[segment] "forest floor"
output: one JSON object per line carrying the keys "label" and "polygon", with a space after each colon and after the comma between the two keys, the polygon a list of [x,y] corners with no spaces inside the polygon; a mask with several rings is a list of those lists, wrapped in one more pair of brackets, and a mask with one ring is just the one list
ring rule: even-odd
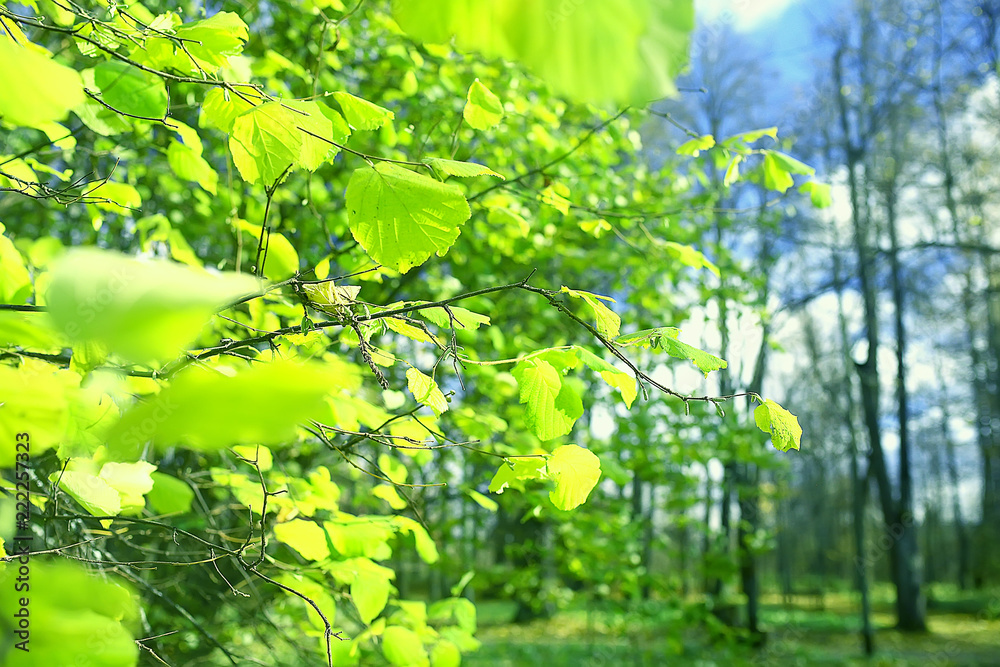
{"label": "forest floor", "polygon": [[875,656],[865,659],[861,645],[857,596],[852,593],[815,594],[783,600],[780,595],[764,595],[761,607],[762,628],[768,635],[764,647],[755,649],[732,639],[711,642],[708,628],[701,623],[701,629],[674,604],[646,602],[640,608],[572,607],[548,619],[521,625],[512,624],[513,603],[479,601],[481,650],[466,657],[463,665],[501,667],[611,667],[675,665],[697,667],[745,665],[782,666],[973,667],[1000,667],[1000,590],[965,593],[943,587],[932,589],[928,603],[928,633],[917,635],[895,631],[891,590],[875,590],[872,619],[875,630]]}

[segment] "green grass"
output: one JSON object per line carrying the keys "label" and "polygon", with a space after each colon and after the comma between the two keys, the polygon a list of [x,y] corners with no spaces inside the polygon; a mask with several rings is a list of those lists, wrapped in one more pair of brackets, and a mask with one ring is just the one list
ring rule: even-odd
{"label": "green grass", "polygon": [[995,667],[1000,664],[1000,591],[968,593],[942,587],[932,589],[928,613],[929,633],[914,635],[895,631],[891,589],[879,589],[873,592],[876,655],[869,660],[862,656],[856,595],[840,592],[823,595],[824,609],[818,609],[816,598],[796,598],[790,607],[783,606],[780,596],[764,596],[761,609],[762,627],[768,633],[766,645],[759,651],[734,641],[711,641],[707,630],[695,628],[681,618],[682,611],[667,603],[644,603],[641,608],[625,609],[612,604],[567,609],[548,620],[522,625],[510,624],[515,606],[502,602],[480,602],[477,606],[480,613],[482,649],[465,659],[463,665],[503,667],[574,667],[687,665],[699,667],[742,665],[908,667]]}

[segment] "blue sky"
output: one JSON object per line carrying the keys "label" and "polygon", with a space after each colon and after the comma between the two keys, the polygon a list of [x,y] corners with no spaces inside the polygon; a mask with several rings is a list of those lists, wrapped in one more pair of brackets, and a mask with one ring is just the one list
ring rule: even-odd
{"label": "blue sky", "polygon": [[735,31],[743,34],[760,49],[769,67],[780,71],[786,84],[806,83],[811,77],[811,66],[823,53],[824,46],[817,34],[818,27],[832,20],[847,4],[847,0],[833,0],[823,3],[807,2],[803,0],[694,0],[700,26],[720,26],[726,23]]}

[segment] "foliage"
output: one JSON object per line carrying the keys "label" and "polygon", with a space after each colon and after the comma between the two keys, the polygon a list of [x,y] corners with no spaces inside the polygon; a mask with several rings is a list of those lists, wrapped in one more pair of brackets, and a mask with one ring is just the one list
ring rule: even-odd
{"label": "foliage", "polygon": [[[411,547],[427,566],[440,563],[449,528],[444,505],[429,522],[417,490],[443,483],[454,469],[472,466],[458,486],[485,514],[497,506],[487,491],[520,490],[534,517],[555,521],[597,494],[605,457],[563,438],[585,439],[584,414],[596,403],[629,407],[652,387],[689,405],[731,399],[678,391],[653,378],[629,353],[638,345],[691,361],[706,375],[727,362],[679,340],[672,326],[689,306],[657,294],[657,287],[691,280],[691,269],[719,269],[690,245],[698,231],[671,226],[657,211],[686,206],[698,198],[669,171],[618,168],[639,149],[630,111],[611,114],[582,102],[647,100],[671,90],[691,28],[691,2],[584,2],[568,13],[563,3],[494,3],[504,18],[495,32],[483,4],[466,2],[343,5],[336,1],[223,7],[194,21],[194,6],[115,5],[87,11],[50,3],[0,7],[0,87],[18,92],[0,99],[0,118],[9,134],[0,163],[4,232],[0,239],[0,434],[6,444],[30,436],[30,465],[2,449],[0,465],[30,480],[36,524],[19,523],[16,530],[125,575],[134,590],[102,588],[87,600],[89,630],[115,641],[106,660],[72,641],[53,648],[52,665],[86,653],[98,664],[136,664],[137,653],[125,637],[167,635],[140,645],[180,664],[224,664],[253,659],[286,664],[370,664],[377,653],[390,664],[452,665],[477,646],[475,607],[456,590],[431,604],[407,599],[398,564]],[[757,421],[780,450],[799,445],[794,419],[769,400],[771,422]],[[462,56],[441,45],[454,32],[459,45],[522,61],[572,103],[508,62]],[[769,187],[783,191],[801,163],[768,152]],[[172,562],[190,575],[177,579],[137,566],[148,560]],[[225,589],[252,600],[236,615]],[[532,480],[547,481],[549,503],[539,501]],[[39,625],[33,646],[48,646],[50,629]],[[38,558],[37,578],[60,577]],[[272,630],[297,640],[272,646]],[[600,43],[581,60],[576,44]],[[44,585],[38,586],[39,605],[51,604]],[[512,17],[529,10],[540,23]]]}

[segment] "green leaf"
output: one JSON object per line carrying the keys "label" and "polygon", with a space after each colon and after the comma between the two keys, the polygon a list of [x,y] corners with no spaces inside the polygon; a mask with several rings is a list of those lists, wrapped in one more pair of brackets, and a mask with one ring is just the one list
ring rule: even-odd
{"label": "green leaf", "polygon": [[71,109],[84,103],[86,99],[80,74],[74,70],[59,64],[49,57],[39,52],[40,48],[34,45],[20,46],[5,38],[0,38],[0,90],[5,91],[0,97],[0,115],[7,123],[34,127],[49,122],[63,120]]}
{"label": "green leaf", "polygon": [[108,448],[123,460],[137,455],[148,440],[162,447],[179,444],[198,450],[214,451],[243,441],[271,445],[285,444],[295,436],[298,424],[328,412],[325,399],[328,394],[340,387],[340,379],[335,368],[312,362],[302,364],[279,360],[254,366],[235,374],[212,368],[191,367],[177,374],[168,386],[149,399],[130,408],[112,428],[108,436]]}
{"label": "green leaf", "polygon": [[715,275],[719,277],[721,273],[717,266],[713,263],[702,253],[690,245],[681,244],[672,241],[663,243],[668,253],[682,264],[697,269],[706,268]]}
{"label": "green leaf", "polygon": [[140,509],[145,506],[145,494],[150,492],[154,484],[151,474],[157,467],[143,460],[135,463],[129,463],[107,462],[102,467],[98,476],[119,493],[121,500],[121,506],[123,511],[130,508]]}
{"label": "green leaf", "polygon": [[813,168],[797,160],[786,154],[775,151],[767,151],[767,155],[772,157],[774,161],[778,164],[781,169],[789,173],[804,175],[812,175],[816,172]]}
{"label": "green leaf", "polygon": [[382,639],[382,647],[383,655],[390,664],[402,667],[420,667],[429,665],[429,657],[419,636],[414,631],[401,626],[391,625],[385,628]]}
{"label": "green leaf", "polygon": [[596,320],[596,329],[602,335],[608,338],[614,338],[619,335],[621,322],[619,316],[609,309],[602,301],[616,302],[613,298],[573,289],[562,286],[561,291],[573,297],[582,299],[593,309]]}
{"label": "green leaf", "polygon": [[769,398],[754,410],[755,423],[760,430],[771,435],[773,445],[778,451],[786,452],[791,449],[799,450],[802,432],[801,428],[796,417]]}
{"label": "green leaf", "polygon": [[4,267],[0,275],[0,303],[13,304],[25,304],[32,291],[32,285],[30,275],[20,253],[9,238],[2,234],[4,228],[0,223],[0,266]]}
{"label": "green leaf", "polygon": [[[444,307],[428,308],[416,312],[419,315],[437,326],[446,327],[454,327],[461,330],[476,330],[481,325],[490,325],[490,317],[457,306],[448,306],[446,311]],[[451,317],[447,312],[451,311]]]}
{"label": "green leaf", "polygon": [[[21,442],[15,436],[30,426],[31,454],[36,456],[63,442],[69,425],[69,400],[80,381],[80,376],[70,371],[62,370],[53,372],[53,368],[40,362],[28,362],[18,368],[0,364],[0,438],[9,443]],[[0,447],[0,468],[12,468],[15,461],[15,446]]]}
{"label": "green leaf", "polygon": [[200,113],[200,123],[201,127],[218,129],[227,133],[231,132],[236,118],[253,109],[254,105],[242,97],[222,88],[213,88],[206,95],[202,103]]}
{"label": "green leaf", "polygon": [[379,566],[365,558],[358,558],[348,562],[355,567],[355,577],[350,586],[351,597],[362,623],[370,624],[381,612],[385,608],[390,590],[390,580],[394,575],[393,571],[387,568]]}
{"label": "green leaf", "polygon": [[[264,261],[263,275],[270,280],[279,281],[295,275],[299,269],[299,260],[298,255],[293,246],[283,234],[271,230],[270,234],[265,234],[265,243],[267,251]],[[259,243],[261,227],[238,218],[235,222],[241,232],[249,236],[252,240],[254,247]]]}
{"label": "green leaf", "polygon": [[275,537],[297,551],[305,560],[316,561],[323,560],[331,556],[327,542],[327,535],[323,528],[313,521],[298,519],[276,524],[274,530]]}
{"label": "green leaf", "polygon": [[153,483],[153,488],[146,496],[149,503],[157,514],[164,515],[183,513],[190,511],[194,496],[194,492],[188,484],[177,478],[163,473],[153,472],[151,476]]}
{"label": "green leaf", "polygon": [[406,372],[409,390],[420,404],[428,406],[438,415],[448,410],[448,403],[435,380],[415,368],[410,367]]}
{"label": "green leaf", "polygon": [[195,182],[206,191],[214,195],[217,191],[218,174],[200,154],[186,144],[182,144],[176,141],[171,141],[167,151],[168,164],[175,175],[184,180]]}
{"label": "green leaf", "polygon": [[765,188],[783,193],[787,191],[794,183],[792,176],[783,168],[773,152],[766,152],[764,162]]}
{"label": "green leaf", "polygon": [[94,69],[94,80],[101,92],[101,99],[120,113],[146,118],[159,119],[165,118],[168,107],[168,97],[163,79],[156,75],[137,68],[118,60],[111,60],[98,64]]}
{"label": "green leaf", "polygon": [[98,201],[94,204],[100,209],[120,213],[133,212],[138,210],[142,204],[141,196],[134,186],[124,183],[107,181],[89,191],[89,196],[107,200],[108,201]]}
{"label": "green leaf", "polygon": [[58,480],[60,488],[76,501],[94,516],[113,516],[121,513],[121,499],[119,493],[105,481],[96,475],[84,471],[68,470],[64,472],[55,472],[50,475],[50,481],[54,482]]}
{"label": "green leaf", "polygon": [[461,663],[461,650],[453,643],[445,639],[441,639],[433,647],[430,658],[430,663],[431,667],[460,667]]}
{"label": "green leaf", "polygon": [[[14,649],[13,623],[5,620],[5,632],[10,633],[6,642],[7,653],[4,664],[9,667],[88,665],[106,667],[129,667],[140,664],[139,647],[128,628],[140,628],[138,604],[142,597],[125,587],[117,577],[107,572],[92,576],[75,564],[47,561],[36,556],[31,562],[30,581],[30,607],[20,607],[18,594],[0,594],[0,613],[4,619],[14,619],[20,609],[30,609],[30,653]],[[15,592],[19,570],[15,565],[0,571],[0,590]]]}
{"label": "green leaf", "polygon": [[214,73],[228,63],[229,57],[241,54],[243,47],[248,39],[248,27],[239,16],[231,12],[220,12],[206,19],[183,24],[176,29],[175,38],[191,41],[185,45],[188,53],[195,59],[196,64],[209,73]]}
{"label": "green leaf", "polygon": [[429,334],[422,328],[412,325],[400,318],[396,317],[388,317],[381,320],[388,330],[400,334],[418,342],[432,342],[433,340]]}
{"label": "green leaf", "polygon": [[470,0],[411,0],[393,4],[394,17],[403,29],[424,42],[447,43],[454,36],[459,48],[520,61],[548,82],[555,91],[581,101],[600,102],[645,103],[674,93],[673,78],[686,67],[689,35],[694,26],[694,12],[691,0],[638,1],[634,0],[496,0],[487,3]]}
{"label": "green leaf", "polygon": [[469,90],[467,96],[467,101],[463,111],[463,117],[475,130],[486,130],[498,125],[504,115],[503,105],[498,97],[476,78]]}
{"label": "green leaf", "polygon": [[465,492],[472,500],[485,509],[490,512],[496,512],[499,507],[497,502],[472,489],[467,489]]}
{"label": "green leaf", "polygon": [[300,133],[302,146],[295,164],[312,172],[325,162],[333,158],[340,150],[330,142],[343,143],[348,137],[351,131],[340,115],[316,101],[293,101],[283,101],[284,106],[291,109],[293,122]]}
{"label": "green leaf", "polygon": [[371,492],[374,497],[379,498],[386,501],[393,510],[399,511],[407,508],[408,504],[399,494],[394,486],[387,484],[379,484],[374,487]]}
{"label": "green leaf", "polygon": [[349,225],[353,236],[375,261],[403,273],[427,260],[433,254],[443,255],[459,235],[459,228],[471,215],[468,203],[458,188],[389,163],[380,163],[374,169],[366,167],[355,171],[348,185],[346,195]]}
{"label": "green leaf", "polygon": [[435,564],[439,559],[439,554],[434,542],[423,525],[411,518],[402,516],[395,516],[392,520],[401,534],[413,534],[417,551],[423,561],[428,564]]}
{"label": "green leaf", "polygon": [[725,173],[724,180],[724,186],[728,187],[739,180],[740,174],[739,164],[745,159],[742,155],[737,155],[732,158]]}
{"label": "green leaf", "polygon": [[194,339],[213,313],[226,303],[256,290],[256,281],[249,276],[233,274],[213,275],[174,263],[131,259],[117,253],[90,248],[70,251],[55,263],[47,297],[51,317],[58,328],[74,341],[101,341],[114,353],[137,363],[174,358],[183,347]]}
{"label": "green leaf", "polygon": [[632,375],[618,369],[608,362],[584,348],[577,347],[577,353],[580,359],[592,370],[598,373],[605,382],[614,388],[618,389],[625,403],[626,407],[630,408],[638,394],[637,381]]}
{"label": "green leaf", "polygon": [[548,362],[539,358],[531,358],[519,362],[511,372],[517,380],[520,392],[520,402],[526,404],[524,419],[527,425],[542,441],[561,436],[570,432],[577,419],[584,413],[581,397],[567,384],[563,383],[560,373]]}
{"label": "green leaf", "polygon": [[234,161],[242,178],[252,184],[260,182],[270,187],[298,159],[303,147],[302,134],[297,128],[294,113],[277,102],[269,102],[253,108],[235,119],[229,142]]}
{"label": "green leaf", "polygon": [[394,535],[394,527],[381,517],[355,517],[348,515],[341,515],[336,521],[325,521],[324,525],[331,542],[336,550],[345,557],[362,557],[380,560],[389,558],[392,552],[388,542]]}
{"label": "green leaf", "polygon": [[548,476],[555,481],[555,487],[549,494],[550,499],[557,508],[563,510],[570,510],[584,503],[600,478],[600,459],[590,451],[577,445],[570,444],[557,448],[548,459],[547,464]]}
{"label": "green leaf", "polygon": [[724,360],[678,340],[679,329],[672,327],[662,327],[654,329],[644,330],[620,336],[612,342],[622,346],[638,346],[654,350],[661,349],[672,357],[689,360],[706,375],[713,371],[725,368],[729,364]]}
{"label": "green leaf", "polygon": [[349,125],[359,130],[377,130],[395,117],[393,112],[373,103],[345,92],[335,92],[333,96],[340,106]]}
{"label": "green leaf", "polygon": [[707,150],[715,146],[716,143],[713,135],[707,134],[690,140],[680,145],[676,150],[677,155],[689,155],[695,157],[699,155],[701,151]]}
{"label": "green leaf", "polygon": [[546,459],[539,457],[531,457],[529,458],[518,458],[504,461],[499,467],[497,472],[492,479],[489,485],[489,492],[501,494],[515,483],[519,483],[531,479],[543,479],[546,472]]}
{"label": "green leaf", "polygon": [[761,129],[745,132],[731,136],[724,140],[721,144],[727,147],[735,146],[741,142],[747,144],[751,144],[759,140],[764,137],[769,137],[777,141],[777,127],[770,127]]}
{"label": "green leaf", "polygon": [[817,208],[826,208],[832,205],[831,185],[813,181],[809,181],[800,186],[799,191],[810,195],[812,205]]}
{"label": "green leaf", "polygon": [[477,163],[456,161],[440,158],[427,158],[423,161],[433,167],[436,172],[443,175],[448,175],[463,178],[483,176],[493,176],[505,181],[505,177],[483,165]]}

